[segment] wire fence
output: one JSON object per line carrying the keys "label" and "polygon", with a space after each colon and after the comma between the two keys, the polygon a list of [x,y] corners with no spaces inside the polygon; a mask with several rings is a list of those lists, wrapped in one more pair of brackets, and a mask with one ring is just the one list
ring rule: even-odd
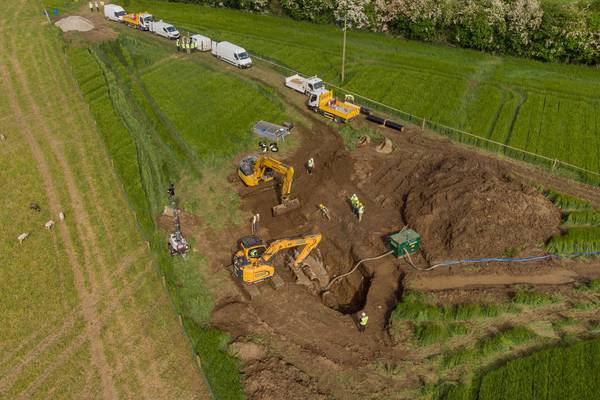
{"label": "wire fence", "polygon": [[[334,84],[330,82],[323,82],[327,85],[337,90],[339,95],[349,94],[354,96],[356,103],[371,110],[380,112],[403,123],[417,126],[424,130],[429,130],[443,135],[455,141],[480,148],[496,154],[538,165],[556,175],[562,176],[592,185],[600,185],[600,172],[590,170],[558,159],[535,153],[449,126],[414,115]],[[261,55],[252,54],[253,57],[272,66],[274,70],[284,75],[297,74],[303,77],[311,76],[288,67]]]}

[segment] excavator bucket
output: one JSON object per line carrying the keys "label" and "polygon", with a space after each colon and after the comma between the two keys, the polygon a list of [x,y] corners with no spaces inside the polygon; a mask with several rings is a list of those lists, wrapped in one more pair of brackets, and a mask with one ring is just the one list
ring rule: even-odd
{"label": "excavator bucket", "polygon": [[300,208],[301,204],[298,198],[294,198],[294,199],[287,200],[278,205],[274,206],[272,210],[274,216],[279,216],[287,213],[296,209]]}

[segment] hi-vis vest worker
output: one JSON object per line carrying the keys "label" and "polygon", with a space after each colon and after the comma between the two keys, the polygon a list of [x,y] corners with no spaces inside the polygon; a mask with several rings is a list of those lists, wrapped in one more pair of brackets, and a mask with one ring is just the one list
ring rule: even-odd
{"label": "hi-vis vest worker", "polygon": [[365,330],[368,322],[368,317],[365,312],[362,312],[359,321],[359,329],[362,333]]}

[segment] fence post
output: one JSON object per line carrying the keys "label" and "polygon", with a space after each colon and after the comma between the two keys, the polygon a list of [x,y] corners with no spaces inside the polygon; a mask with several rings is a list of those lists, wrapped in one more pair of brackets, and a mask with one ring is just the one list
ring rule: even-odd
{"label": "fence post", "polygon": [[427,119],[423,118],[421,126],[421,130],[424,131],[425,129],[426,120]]}
{"label": "fence post", "polygon": [[555,159],[552,166],[552,170],[553,172],[556,168],[558,163],[558,161],[559,160]]}

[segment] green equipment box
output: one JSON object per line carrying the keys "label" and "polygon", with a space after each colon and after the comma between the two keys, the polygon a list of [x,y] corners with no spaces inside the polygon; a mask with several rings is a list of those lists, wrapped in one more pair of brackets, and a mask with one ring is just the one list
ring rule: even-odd
{"label": "green equipment box", "polygon": [[414,254],[420,250],[421,238],[419,234],[411,229],[405,229],[401,231],[388,236],[389,243],[395,257],[401,257],[405,256],[407,251],[410,254]]}

